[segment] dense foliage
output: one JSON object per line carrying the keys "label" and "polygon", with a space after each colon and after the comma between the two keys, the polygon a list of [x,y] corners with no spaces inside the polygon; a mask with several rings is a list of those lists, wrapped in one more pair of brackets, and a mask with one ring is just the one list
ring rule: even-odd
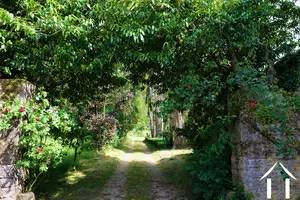
{"label": "dense foliage", "polygon": [[289,54],[288,54],[278,61],[274,66],[274,67],[276,71],[276,76],[278,79],[278,86],[282,88],[287,91],[297,91],[299,87],[299,76],[300,56],[300,50],[296,51],[298,52],[293,52]]}
{"label": "dense foliage", "polygon": [[[111,124],[114,132],[116,120],[123,126],[118,125],[119,136],[125,135],[127,130],[133,128],[130,124],[135,123],[131,96],[125,85],[126,81],[136,85],[143,84],[168,97],[160,105],[161,116],[167,119],[173,111],[189,111],[188,119],[182,134],[191,139],[194,144],[194,160],[190,167],[195,192],[207,199],[224,197],[227,190],[232,189],[230,170],[231,128],[236,119],[243,120],[257,129],[256,122],[267,124],[278,122],[283,125],[278,128],[283,135],[288,130],[292,137],[294,132],[285,122],[291,112],[290,104],[297,112],[299,101],[297,96],[283,95],[276,85],[275,70],[278,70],[279,87],[293,92],[298,85],[298,81],[286,81],[285,72],[298,73],[297,65],[298,61],[283,60],[274,65],[282,56],[287,54],[296,59],[298,54],[294,52],[299,42],[299,32],[300,10],[293,1],[269,0],[262,1],[248,0],[213,0],[209,1],[187,0],[178,1],[170,0],[138,0],[133,2],[112,0],[108,1],[70,1],[54,0],[40,1],[24,0],[15,4],[11,3],[0,9],[0,53],[1,78],[24,78],[38,86],[42,86],[50,93],[51,102],[70,102],[77,106],[81,105],[85,111],[90,105],[95,108],[96,116],[89,118],[90,114],[82,114],[94,127],[103,127],[105,123]],[[273,139],[259,129],[260,133],[265,135],[277,145],[279,154],[289,156],[295,147],[289,145],[292,139],[282,142]],[[106,114],[113,116],[112,123],[107,123]],[[114,94],[117,88],[123,88],[120,96]],[[106,138],[113,138],[110,131],[104,134]],[[291,63],[291,68],[287,69],[282,67],[287,63]],[[101,110],[103,117],[96,117]],[[288,104],[278,100],[287,99]],[[209,167],[215,170],[203,171]],[[217,165],[223,168],[218,170]],[[126,104],[120,102],[131,102]]]}
{"label": "dense foliage", "polygon": [[20,140],[20,147],[24,153],[21,160],[16,164],[24,167],[27,171],[27,175],[30,182],[28,186],[28,190],[31,190],[38,177],[43,173],[47,171],[49,167],[58,165],[61,161],[64,151],[63,145],[63,140],[71,131],[75,124],[74,120],[71,114],[57,107],[51,106],[50,105],[47,99],[45,99],[47,93],[43,92],[38,94],[29,102],[22,102],[18,99],[11,101],[6,101],[1,103],[0,122],[0,132],[10,128],[20,121],[22,122],[20,127],[22,131],[22,136]]}

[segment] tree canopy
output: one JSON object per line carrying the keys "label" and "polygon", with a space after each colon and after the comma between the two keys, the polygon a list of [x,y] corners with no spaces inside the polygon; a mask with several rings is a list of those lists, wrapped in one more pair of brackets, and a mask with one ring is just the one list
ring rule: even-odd
{"label": "tree canopy", "polygon": [[[168,117],[174,111],[183,111],[190,110],[184,133],[188,137],[193,139],[195,147],[199,152],[196,156],[197,161],[204,159],[202,163],[195,162],[195,167],[190,169],[194,174],[206,168],[210,168],[221,163],[225,170],[214,171],[195,178],[197,183],[195,191],[202,193],[206,199],[223,194],[231,183],[228,179],[230,172],[230,136],[231,116],[238,116],[248,102],[253,107],[256,103],[260,103],[259,111],[272,110],[270,106],[282,108],[282,112],[276,111],[275,116],[284,116],[290,111],[285,106],[291,104],[276,103],[274,99],[283,99],[282,91],[278,90],[276,71],[285,71],[284,65],[289,62],[285,59],[279,60],[286,55],[295,58],[300,54],[295,50],[299,48],[300,8],[291,0],[266,0],[262,1],[252,0],[138,0],[134,1],[120,0],[73,0],[69,1],[59,0],[2,1],[0,12],[0,78],[24,78],[47,91],[52,101],[65,99],[75,104],[97,99],[105,99],[107,94],[113,94],[119,87],[127,91],[127,82],[140,88],[151,87],[161,94],[167,94],[160,107],[161,115]],[[218,185],[216,190],[202,186],[208,183]],[[279,80],[279,86],[285,89],[285,83],[281,76]],[[224,156],[218,149],[226,150],[229,155]],[[252,119],[258,119],[261,113],[256,113]],[[279,117],[276,121],[285,121]],[[215,180],[218,176],[222,181]],[[298,87],[293,85],[293,91]]]}

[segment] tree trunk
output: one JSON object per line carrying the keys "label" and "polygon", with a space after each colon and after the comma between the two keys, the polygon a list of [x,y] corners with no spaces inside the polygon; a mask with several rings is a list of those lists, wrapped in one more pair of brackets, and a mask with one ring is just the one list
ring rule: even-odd
{"label": "tree trunk", "polygon": [[156,109],[155,107],[154,111],[152,111],[153,116],[152,120],[153,118],[153,135],[152,136],[153,138],[157,136],[157,115],[155,111]]}
{"label": "tree trunk", "polygon": [[184,116],[182,112],[175,111],[173,114],[172,118],[173,126],[174,124],[173,139],[173,145],[172,149],[175,149],[183,147],[185,143],[183,136],[178,136],[176,133],[176,128],[183,128],[184,126]]}
{"label": "tree trunk", "polygon": [[148,112],[149,116],[150,124],[151,137],[153,138],[154,134],[154,119],[153,112],[151,107],[148,107]]}
{"label": "tree trunk", "polygon": [[158,107],[155,107],[155,127],[154,125],[155,132],[154,130],[155,136],[153,137],[157,137],[159,133],[160,125],[160,119],[158,115],[159,109]]}
{"label": "tree trunk", "polygon": [[78,143],[75,147],[74,157],[73,164],[74,162],[74,167],[73,168],[75,172],[76,170],[76,165],[78,150]]}

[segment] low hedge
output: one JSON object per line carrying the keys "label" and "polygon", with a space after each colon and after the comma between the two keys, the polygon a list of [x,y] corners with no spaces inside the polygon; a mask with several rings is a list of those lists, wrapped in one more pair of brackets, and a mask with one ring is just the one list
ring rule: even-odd
{"label": "low hedge", "polygon": [[172,144],[164,139],[162,138],[151,138],[147,137],[146,139],[145,137],[145,142],[146,142],[154,146],[159,149],[167,149],[172,147]]}

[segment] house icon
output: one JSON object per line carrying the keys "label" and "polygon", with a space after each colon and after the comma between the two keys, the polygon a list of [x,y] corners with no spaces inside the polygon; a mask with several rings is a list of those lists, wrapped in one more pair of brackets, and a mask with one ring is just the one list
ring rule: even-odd
{"label": "house icon", "polygon": [[[277,165],[279,163],[279,164],[289,177],[293,178],[294,180],[298,180],[293,176],[294,175],[290,172],[279,162],[277,162],[259,179],[262,180],[268,176],[273,170]],[[287,178],[285,180],[285,199],[290,199],[290,180],[291,179]],[[271,178],[267,178],[267,199],[271,199]]]}

